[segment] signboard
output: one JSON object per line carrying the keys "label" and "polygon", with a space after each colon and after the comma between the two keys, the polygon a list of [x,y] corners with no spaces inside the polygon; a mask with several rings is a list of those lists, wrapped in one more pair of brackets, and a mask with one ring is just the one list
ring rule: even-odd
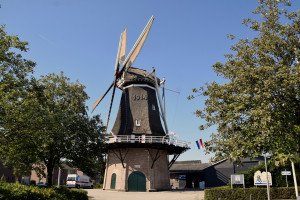
{"label": "signboard", "polygon": [[[256,171],[254,175],[254,185],[260,186],[259,185],[265,186],[266,184],[267,186],[267,174],[266,172]],[[272,179],[271,174],[269,171],[268,174],[269,185],[272,185]]]}
{"label": "signboard", "polygon": [[286,184],[288,188],[288,181],[287,176],[290,175],[291,175],[291,171],[281,171],[281,174],[286,176]]}
{"label": "signboard", "polygon": [[231,175],[231,180],[232,184],[243,184],[244,182],[244,175],[242,174],[240,175]]}
{"label": "signboard", "polygon": [[284,175],[291,175],[291,171],[282,171],[281,174]]}
{"label": "signboard", "polygon": [[233,185],[236,184],[243,184],[244,188],[245,187],[244,180],[244,174],[239,174],[237,175],[231,175],[231,188],[233,188]]}

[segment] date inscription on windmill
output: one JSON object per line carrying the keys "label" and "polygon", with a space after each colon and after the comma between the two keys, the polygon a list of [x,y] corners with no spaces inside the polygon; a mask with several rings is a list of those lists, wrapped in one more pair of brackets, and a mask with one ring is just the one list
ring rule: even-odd
{"label": "date inscription on windmill", "polygon": [[148,96],[146,94],[143,94],[139,95],[133,95],[133,100],[135,101],[144,100],[148,100]]}

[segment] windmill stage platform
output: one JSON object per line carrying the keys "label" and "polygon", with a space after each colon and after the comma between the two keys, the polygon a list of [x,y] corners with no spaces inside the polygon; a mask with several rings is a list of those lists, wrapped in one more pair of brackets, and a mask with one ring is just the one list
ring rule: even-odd
{"label": "windmill stage platform", "polygon": [[168,155],[173,155],[173,158],[169,163],[168,167],[169,169],[179,156],[181,154],[190,149],[190,142],[186,142],[181,140],[171,138],[167,136],[149,136],[141,135],[143,136],[129,135],[123,135],[116,137],[110,136],[106,137],[108,138],[108,142],[106,150],[107,152],[110,150],[115,150],[121,148],[144,148],[149,149],[154,148],[158,150],[162,150],[166,151]]}

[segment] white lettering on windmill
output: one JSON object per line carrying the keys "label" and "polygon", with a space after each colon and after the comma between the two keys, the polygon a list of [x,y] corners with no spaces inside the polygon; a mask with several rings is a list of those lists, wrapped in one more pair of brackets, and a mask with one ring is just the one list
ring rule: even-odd
{"label": "white lettering on windmill", "polygon": [[143,94],[141,95],[133,95],[133,99],[134,101],[143,100],[148,100],[148,96]]}

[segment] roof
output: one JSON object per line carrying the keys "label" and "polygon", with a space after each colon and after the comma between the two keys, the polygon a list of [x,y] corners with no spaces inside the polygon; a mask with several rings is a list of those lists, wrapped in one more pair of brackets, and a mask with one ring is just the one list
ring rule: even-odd
{"label": "roof", "polygon": [[170,172],[176,173],[177,172],[200,172],[207,167],[211,165],[212,164],[206,163],[201,163],[201,160],[194,160],[190,161],[176,161],[172,166],[170,169]]}
{"label": "roof", "polygon": [[[119,81],[118,86],[121,89],[126,86],[132,84],[147,84],[151,86],[155,87],[155,76],[151,75],[145,70],[137,68],[131,67],[129,67],[124,73],[124,79]],[[157,84],[160,85],[160,80],[157,76],[156,78],[157,80]]]}
{"label": "roof", "polygon": [[[227,159],[224,159],[214,163],[201,163],[201,160],[180,161],[176,161],[172,166],[170,169],[170,172],[174,173],[179,172],[177,173],[194,172],[200,172],[206,169],[220,164],[224,162],[231,162]],[[259,156],[252,159],[249,157],[242,159],[242,163],[257,162],[265,160],[263,156]]]}

